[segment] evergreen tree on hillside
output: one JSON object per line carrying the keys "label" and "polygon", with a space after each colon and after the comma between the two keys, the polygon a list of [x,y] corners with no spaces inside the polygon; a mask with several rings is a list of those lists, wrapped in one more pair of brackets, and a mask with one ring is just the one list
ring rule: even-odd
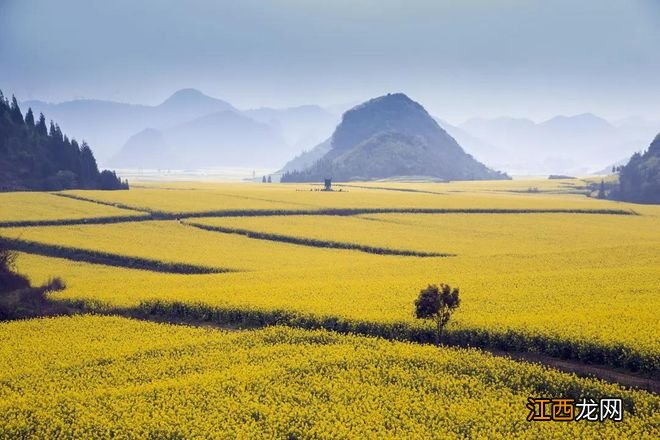
{"label": "evergreen tree on hillside", "polygon": [[34,127],[35,123],[35,121],[33,113],[31,108],[29,108],[27,113],[25,117],[25,122],[28,127]]}
{"label": "evergreen tree on hillside", "polygon": [[41,114],[40,112],[40,117],[38,122],[36,126],[36,130],[37,134],[43,137],[47,135],[46,119],[42,112]]}
{"label": "evergreen tree on hillside", "polygon": [[90,148],[84,141],[80,149],[80,176],[83,182],[88,182],[89,185],[94,186],[96,185],[92,185],[97,178],[99,173],[96,161]]}
{"label": "evergreen tree on hillside", "polygon": [[23,125],[24,123],[23,115],[22,114],[20,108],[16,99],[13,95],[10,110],[11,114],[11,118],[14,123],[18,125]]}
{"label": "evergreen tree on hillside", "polygon": [[617,191],[613,192],[612,197],[620,200],[639,203],[660,203],[660,133],[651,144],[645,154],[635,153],[627,164],[620,169],[619,174],[619,187]]}
{"label": "evergreen tree on hillside", "polygon": [[32,109],[28,110],[24,119],[17,100],[14,96],[9,103],[0,90],[0,191],[31,190],[55,190],[75,188],[104,189],[127,189],[128,185],[120,180],[114,172],[100,173],[91,149],[85,142],[81,145],[64,135],[59,125],[53,122],[47,128],[45,115],[41,114],[36,125]]}

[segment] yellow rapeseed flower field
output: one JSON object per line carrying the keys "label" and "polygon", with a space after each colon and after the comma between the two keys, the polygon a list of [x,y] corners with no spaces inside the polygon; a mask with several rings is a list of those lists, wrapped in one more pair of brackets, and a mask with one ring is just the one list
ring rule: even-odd
{"label": "yellow rapeseed flower field", "polygon": [[644,216],[553,214],[375,214],[352,216],[327,216],[296,215],[268,217],[226,217],[190,219],[186,223],[205,225],[298,237],[365,245],[385,248],[421,251],[454,253],[460,256],[526,254],[530,255],[557,252],[571,253],[575,251],[599,249],[606,253],[615,253],[618,246],[625,245],[644,245],[655,249],[660,248],[660,223],[656,217]]}
{"label": "yellow rapeseed flower field", "polygon": [[512,187],[510,191],[480,191],[478,186],[473,189],[463,183],[414,185],[410,189],[429,192],[394,191],[377,189],[378,184],[372,184],[376,189],[354,187],[338,187],[343,191],[327,192],[317,191],[320,187],[303,184],[193,184],[185,185],[180,183],[169,187],[152,186],[135,188],[128,191],[69,191],[65,193],[109,203],[116,203],[138,209],[174,213],[245,210],[291,210],[348,209],[356,208],[371,209],[397,208],[402,209],[605,209],[631,209],[634,205],[591,199],[582,195],[568,194],[538,194],[519,191],[520,183]]}
{"label": "yellow rapeseed flower field", "polygon": [[47,193],[29,192],[15,192],[13,193],[0,193],[0,223],[12,222],[35,221],[72,220],[88,218],[138,216],[142,214],[133,211],[121,209],[111,206],[106,206],[94,203],[66,198]]}
{"label": "yellow rapeseed flower field", "polygon": [[[123,308],[137,307],[148,301],[178,302],[213,309],[262,312],[285,311],[317,317],[425,328],[411,316],[412,301],[419,289],[432,282],[449,282],[461,287],[465,303],[452,324],[454,332],[472,331],[468,343],[478,343],[494,335],[508,340],[505,346],[521,346],[537,339],[559,342],[560,347],[551,346],[547,351],[562,352],[564,343],[573,344],[567,356],[609,362],[608,358],[634,358],[633,368],[658,369],[660,350],[657,316],[659,308],[660,223],[656,208],[595,200],[573,194],[530,194],[518,192],[528,184],[552,192],[577,185],[574,181],[510,182],[489,186],[481,182],[441,183],[359,183],[340,193],[310,191],[311,185],[257,185],[194,183],[153,184],[126,192],[79,191],[75,194],[157,211],[190,212],[275,209],[312,211],[323,208],[612,209],[634,210],[644,215],[566,214],[429,214],[407,213],[348,216],[288,216],[205,218],[96,225],[13,228],[0,229],[0,235],[56,245],[169,262],[233,269],[235,273],[202,276],[157,274],[32,257],[21,258],[21,269],[37,279],[60,275],[66,278],[70,289],[56,297]],[[375,255],[357,251],[304,246],[196,229],[195,224],[294,237],[398,250],[456,254],[446,259]],[[600,348],[612,351],[605,359],[586,354]],[[253,293],[265,288],[265,294]]]}
{"label": "yellow rapeseed flower field", "polygon": [[[428,258],[376,255],[350,250],[325,249],[249,238],[241,235],[204,231],[172,221],[95,225],[4,229],[0,234],[30,240],[160,260],[232,268],[239,272],[214,275],[173,275],[98,266],[32,256],[21,256],[18,267],[39,281],[63,273],[70,288],[54,297],[71,300],[104,303],[112,307],[128,308],[155,301],[201,304],[209,308],[268,312],[284,310],[323,318],[334,317],[352,321],[429,328],[412,317],[412,303],[420,288],[429,283],[443,281],[462,287],[463,305],[450,327],[454,332],[467,331],[501,336],[511,332],[533,338],[619,350],[644,359],[646,369],[657,369],[660,352],[658,313],[660,307],[658,291],[659,240],[651,218],[632,216],[568,215],[446,215],[430,216],[397,214],[395,223],[363,219],[310,217],[293,221],[301,227],[299,234],[316,234],[322,238],[347,239],[354,229],[354,241],[397,247],[456,252],[456,257]],[[243,218],[248,228],[268,223],[268,218]],[[272,229],[289,228],[288,218],[275,218]],[[212,222],[238,222],[242,219],[216,219]],[[337,229],[331,229],[331,220],[337,220]],[[410,226],[411,238],[404,232]]]}
{"label": "yellow rapeseed flower field", "polygon": [[[44,193],[9,193],[0,196],[0,237],[24,241],[16,265],[38,285],[55,276],[65,279],[66,289],[47,296],[90,311],[127,314],[135,317],[221,323],[247,327],[277,324],[290,326],[231,332],[152,323],[119,317],[82,316],[0,323],[0,438],[100,437],[139,438],[428,438],[658,438],[660,427],[658,396],[576,377],[538,366],[494,357],[473,349],[448,349],[345,334],[356,333],[428,343],[433,333],[433,324],[413,318],[413,300],[428,283],[446,282],[461,289],[462,304],[448,325],[448,343],[520,351],[537,351],[553,356],[641,371],[656,378],[660,370],[660,208],[587,198],[584,180],[495,182],[370,182],[336,186],[343,191],[321,192],[316,185],[221,184],[208,182],[145,183],[128,191],[71,191],[63,194],[91,200],[85,201]],[[621,397],[627,409],[622,422],[527,423],[527,397]],[[225,273],[194,274],[186,266],[232,270]],[[485,211],[480,213],[419,213],[420,209]],[[533,213],[529,210],[578,210],[592,213]],[[88,262],[98,254],[107,266]],[[486,212],[500,209],[519,211],[507,214]],[[604,214],[613,211],[637,215]],[[167,273],[177,267],[185,273]]]}
{"label": "yellow rapeseed flower field", "polygon": [[[440,348],[332,333],[273,327],[261,330],[230,332],[142,322],[116,317],[82,316],[42,319],[0,324],[0,437],[5,438],[371,438],[607,438],[653,439],[659,435],[659,397],[646,392],[626,390],[620,387],[482,353],[475,350]],[[621,398],[625,408],[622,422],[527,422],[527,397]]]}

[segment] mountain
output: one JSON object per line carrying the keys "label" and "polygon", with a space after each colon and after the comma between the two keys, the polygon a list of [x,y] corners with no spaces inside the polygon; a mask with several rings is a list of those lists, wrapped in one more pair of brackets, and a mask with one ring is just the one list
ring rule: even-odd
{"label": "mountain", "polygon": [[[246,166],[264,164],[273,167],[295,154],[302,152],[305,146],[317,144],[327,138],[337,125],[338,116],[318,106],[308,105],[281,109],[263,108],[241,111],[225,101],[208,96],[197,90],[188,88],[177,91],[161,103],[154,106],[130,104],[98,100],[77,100],[54,104],[37,101],[28,101],[23,104],[57,119],[65,129],[77,133],[95,145],[100,159],[104,163],[127,168],[178,168],[204,166],[231,166],[239,163],[244,164],[252,152],[267,153],[270,158],[257,157],[255,163],[249,162]],[[200,134],[186,133],[186,124],[195,125],[195,121],[211,115],[226,131],[204,127]],[[244,148],[245,157],[239,160],[229,150],[226,155],[216,154],[215,150],[236,142],[235,148]],[[191,156],[193,150],[204,153],[211,151],[213,160],[209,162]],[[184,153],[180,142],[186,142],[191,152]],[[189,144],[192,139],[201,140],[202,145],[197,146]],[[232,121],[237,122],[237,126],[226,126]],[[247,131],[241,134],[238,127],[242,127]],[[223,158],[235,158],[227,162]],[[241,116],[233,117],[228,112]]]}
{"label": "mountain", "polygon": [[201,91],[191,88],[186,88],[176,92],[159,105],[157,109],[161,112],[165,113],[169,112],[178,114],[177,118],[185,118],[194,117],[218,111],[237,111],[232,105],[225,101],[205,95]]}
{"label": "mountain", "polygon": [[127,141],[118,154],[110,160],[111,165],[120,168],[207,168],[217,166],[234,167],[274,167],[289,153],[285,143],[273,128],[233,110],[225,110],[206,115],[164,130],[150,129],[142,130]]}
{"label": "mountain", "polygon": [[337,181],[387,178],[402,176],[423,176],[451,180],[466,180],[501,179],[509,177],[489,169],[464,151],[457,142],[442,129],[420,104],[400,92],[372,99],[347,111],[331,137],[329,151],[309,168],[285,173],[281,181],[318,181],[330,176]]}
{"label": "mountain", "polygon": [[628,202],[643,203],[649,203],[660,204],[660,135],[659,133],[644,154],[635,153],[627,164],[623,167],[619,173],[619,188],[611,197]]}
{"label": "mountain", "polygon": [[100,159],[104,161],[116,153],[129,137],[148,127],[161,129],[180,124],[213,112],[233,110],[237,111],[232,105],[225,101],[209,97],[194,89],[183,89],[176,92],[160,104],[155,106],[137,105],[99,100],[77,100],[54,104],[37,101],[25,101],[22,106],[30,107],[37,113],[42,112],[57,120],[65,131],[75,132],[95,145]]}
{"label": "mountain", "polygon": [[[570,116],[557,116],[538,124],[530,120],[518,118],[470,119],[457,127],[475,138],[484,140],[500,151],[498,160],[488,162],[515,174],[546,174],[551,173],[574,174],[586,174],[598,170],[639,149],[640,141],[648,132],[650,123],[634,125],[630,120],[623,121],[617,126],[602,118],[589,113]],[[483,160],[491,160],[486,156],[482,156]]]}
{"label": "mountain", "polygon": [[128,184],[120,180],[114,172],[105,170],[100,172],[92,150],[85,142],[81,144],[63,134],[59,126],[51,122],[49,129],[43,114],[36,121],[32,109],[28,110],[24,116],[16,99],[12,98],[11,105],[0,92],[0,191],[35,190],[89,189],[127,189]]}

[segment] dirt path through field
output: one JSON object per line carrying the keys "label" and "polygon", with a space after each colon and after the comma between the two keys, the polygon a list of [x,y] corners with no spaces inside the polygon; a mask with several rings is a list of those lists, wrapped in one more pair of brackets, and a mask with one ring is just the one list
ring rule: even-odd
{"label": "dirt path through field", "polygon": [[560,359],[539,353],[521,352],[512,352],[497,350],[491,350],[483,349],[497,356],[507,357],[519,361],[538,363],[566,372],[573,373],[579,376],[597,378],[605,381],[619,384],[628,387],[640,388],[658,394],[660,391],[660,380],[647,377],[623,370],[614,369],[606,366],[586,364],[578,361]]}

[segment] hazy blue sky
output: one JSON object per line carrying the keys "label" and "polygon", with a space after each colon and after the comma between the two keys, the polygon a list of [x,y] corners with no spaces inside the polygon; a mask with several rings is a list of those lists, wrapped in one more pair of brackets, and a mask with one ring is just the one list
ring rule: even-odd
{"label": "hazy blue sky", "polygon": [[391,91],[404,91],[439,116],[453,121],[472,116],[512,115],[542,118],[560,113],[569,114],[591,111],[611,118],[632,115],[660,118],[660,0],[339,0],[235,0],[139,0],[0,0],[0,88],[23,99],[66,100],[82,96],[142,103],[158,103],[179,87],[194,87],[241,107],[293,105],[307,103],[332,104],[360,100]]}

